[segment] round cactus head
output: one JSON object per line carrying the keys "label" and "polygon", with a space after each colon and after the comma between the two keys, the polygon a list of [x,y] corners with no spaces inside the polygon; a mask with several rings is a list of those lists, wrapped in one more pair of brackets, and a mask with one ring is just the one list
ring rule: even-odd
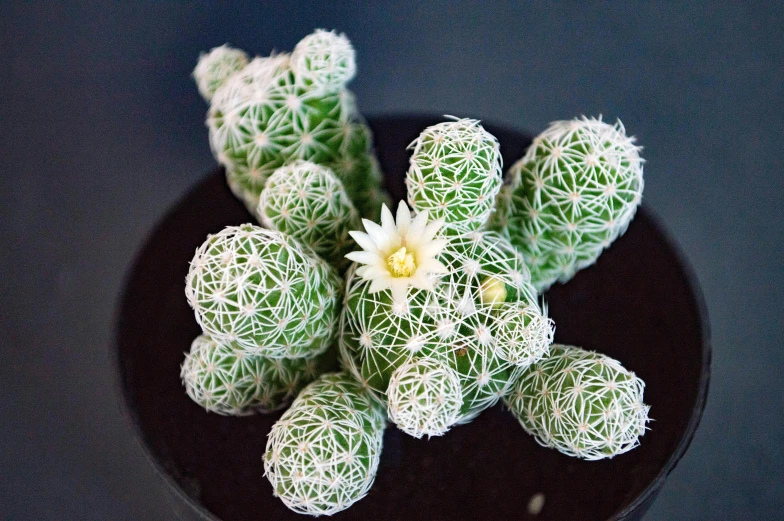
{"label": "round cactus head", "polygon": [[432,218],[445,218],[445,229],[453,233],[458,233],[477,230],[484,225],[493,210],[495,199],[502,185],[501,169],[502,161],[497,140],[480,125],[479,120],[459,119],[438,124],[425,129],[411,146],[413,150],[406,179],[408,202],[416,212],[429,211]]}
{"label": "round cactus head", "polygon": [[433,358],[416,358],[398,367],[392,375],[387,389],[388,405],[387,410],[390,420],[406,433],[417,438],[443,435],[457,420],[463,401],[459,375],[449,366]]}
{"label": "round cactus head", "polygon": [[193,72],[193,76],[202,97],[209,102],[218,88],[232,75],[245,67],[248,63],[248,57],[242,50],[232,48],[225,44],[219,47],[214,48],[208,53],[201,55]]}
{"label": "round cactus head", "polygon": [[250,354],[238,347],[216,342],[206,335],[201,335],[193,341],[190,351],[186,356],[181,368],[181,378],[187,393],[192,400],[209,411],[224,415],[240,416],[257,412],[265,413],[277,410],[288,405],[302,388],[322,373],[335,367],[335,358],[332,350],[311,358],[281,359],[272,359]]}
{"label": "round cactus head", "polygon": [[552,343],[554,331],[552,321],[537,309],[530,306],[512,305],[506,307],[500,314],[494,325],[494,334],[496,341],[496,353],[503,359],[518,366],[527,366],[546,357],[549,353],[549,347]]}
{"label": "round cactus head", "polygon": [[297,161],[289,165],[279,168],[269,179],[261,195],[257,212],[258,220],[267,227],[292,236],[311,247],[320,256],[339,270],[343,270],[349,261],[343,256],[355,246],[348,232],[359,227],[360,219],[358,213],[345,191],[342,184],[329,168],[311,162]]}
{"label": "round cactus head", "polygon": [[283,234],[251,225],[229,227],[207,239],[194,255],[186,281],[186,295],[202,329],[217,341],[236,345],[250,353],[273,358],[296,358],[313,356],[326,350],[334,338],[337,304],[339,296],[339,281],[334,271],[309,248]]}
{"label": "round cactus head", "polygon": [[324,375],[304,389],[299,396],[272,429],[269,435],[263,459],[265,474],[272,486],[274,495],[281,499],[288,508],[299,513],[314,515],[330,515],[345,509],[365,496],[374,481],[381,453],[385,420],[383,412],[378,406],[351,376],[343,372]]}
{"label": "round cactus head", "polygon": [[528,367],[520,373],[505,399],[506,404],[522,425],[543,446],[557,449],[564,454],[590,460],[609,458],[635,448],[646,429],[649,407],[643,403],[644,382],[612,358],[576,347],[554,344],[549,357]]}
{"label": "round cactus head", "polygon": [[[458,235],[437,235],[442,220],[428,223],[424,211],[412,221],[405,203],[400,204],[396,223],[386,209],[382,210],[382,225],[365,221],[366,234],[352,233],[357,242],[365,251],[351,252],[348,257],[363,265],[348,270],[345,302],[341,316],[340,348],[343,365],[380,398],[392,406],[388,393],[395,388],[390,382],[397,369],[415,359],[434,359],[457,373],[462,398],[457,423],[466,422],[497,401],[506,390],[517,365],[497,355],[497,323],[509,307],[529,309],[530,317],[543,316],[522,257],[503,236],[495,232],[470,232]],[[542,317],[547,328],[520,328],[521,334],[538,335],[542,338],[517,339],[535,346],[550,343],[552,323]]]}
{"label": "round cactus head", "polygon": [[496,224],[507,228],[513,244],[522,251],[530,268],[533,282],[538,290],[543,291],[556,281],[566,282],[579,270],[594,263],[603,249],[625,231],[640,202],[643,188],[643,163],[633,137],[627,137],[621,122],[611,125],[598,119],[583,118],[569,121],[557,121],[534,140],[524,157],[510,169],[504,191],[499,200]]}
{"label": "round cactus head", "polygon": [[337,91],[354,78],[356,70],[354,49],[346,36],[335,32],[319,29],[302,39],[297,45],[291,55],[292,67],[297,77],[316,86],[321,89]]}

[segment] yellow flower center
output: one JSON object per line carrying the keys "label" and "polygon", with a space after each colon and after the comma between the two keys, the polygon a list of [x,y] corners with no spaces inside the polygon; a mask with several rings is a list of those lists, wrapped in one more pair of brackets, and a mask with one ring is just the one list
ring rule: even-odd
{"label": "yellow flower center", "polygon": [[387,262],[390,272],[393,277],[411,277],[416,271],[417,267],[414,255],[412,253],[408,253],[405,246],[388,257]]}

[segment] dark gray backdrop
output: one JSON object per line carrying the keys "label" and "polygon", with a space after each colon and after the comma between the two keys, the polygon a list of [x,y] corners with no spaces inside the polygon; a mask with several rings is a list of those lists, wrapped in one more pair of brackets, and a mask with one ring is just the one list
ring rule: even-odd
{"label": "dark gray backdrop", "polygon": [[691,449],[671,477],[647,520],[784,519],[784,405],[782,324],[784,273],[782,258],[784,52],[782,4],[634,3],[595,6],[576,2],[533,3],[457,2],[345,3],[287,2],[275,5],[134,3],[5,5],[0,16],[0,414],[0,520],[171,520],[162,486],[138,448],[117,404],[109,350],[113,310],[125,270],[148,231],[165,210],[214,166],[203,121],[205,107],[188,76],[200,51],[228,41],[255,54],[289,49],[316,26],[345,30],[357,48],[359,72],[353,86],[365,114],[421,111],[479,117],[538,133],[549,121],[584,114],[620,118],[645,147],[646,202],[658,214],[694,266],[706,297],[713,329],[714,372],[707,410]]}

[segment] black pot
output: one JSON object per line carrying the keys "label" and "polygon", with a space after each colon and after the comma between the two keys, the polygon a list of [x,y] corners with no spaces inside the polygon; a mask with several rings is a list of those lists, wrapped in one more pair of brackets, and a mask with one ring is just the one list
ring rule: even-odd
{"label": "black pot", "polygon": [[[387,430],[377,479],[368,496],[334,518],[341,519],[450,520],[460,519],[617,520],[640,519],[688,447],[702,415],[708,388],[711,356],[707,318],[701,295],[685,262],[644,206],[626,232],[597,261],[567,284],[554,286],[545,297],[556,324],[556,341],[595,349],[619,360],[646,381],[645,400],[651,407],[651,430],[644,435],[639,448],[610,460],[587,463],[539,446],[499,404],[468,425],[456,427],[443,437],[417,441],[393,427]],[[222,170],[213,172],[170,211],[152,233],[132,267],[119,305],[115,345],[123,403],[148,455],[170,489],[184,519],[219,519],[223,521],[301,519],[273,496],[261,463],[267,433],[280,414],[239,418],[224,417],[204,411],[187,397],[179,378],[179,367],[191,342],[201,332],[185,299],[184,282],[189,260],[206,235],[253,219],[227,189]],[[392,198],[403,199],[408,157],[406,148],[424,128],[442,119],[427,117],[383,117],[369,120]],[[485,125],[499,139],[506,166],[521,157],[531,138],[517,132]],[[528,501],[537,492],[545,495],[544,507],[537,517],[527,513]]]}

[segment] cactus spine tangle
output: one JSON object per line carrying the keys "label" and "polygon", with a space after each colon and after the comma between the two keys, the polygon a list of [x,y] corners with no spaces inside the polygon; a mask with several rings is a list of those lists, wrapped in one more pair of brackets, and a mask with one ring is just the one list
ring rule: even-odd
{"label": "cactus spine tangle", "polygon": [[504,401],[522,425],[543,446],[556,449],[565,454],[589,460],[608,458],[624,453],[639,445],[639,438],[646,430],[649,407],[643,403],[644,382],[612,358],[576,347],[553,344],[549,357],[523,370]]}
{"label": "cactus spine tangle", "polygon": [[291,56],[292,68],[301,80],[314,84],[321,89],[334,91],[339,89],[354,78],[356,70],[355,61],[355,51],[347,37],[343,34],[338,34],[318,28],[314,33],[303,38],[297,45]]}
{"label": "cactus spine tangle", "polygon": [[313,356],[327,350],[334,338],[339,281],[334,271],[309,248],[281,233],[246,224],[238,227],[228,227],[216,235],[210,236],[195,253],[186,280],[186,295],[202,329],[218,342],[233,344],[252,354],[274,358],[296,358]]}
{"label": "cactus spine tangle", "polygon": [[345,191],[342,184],[330,169],[310,162],[297,161],[289,165],[279,168],[269,179],[261,195],[257,212],[258,219],[265,226],[289,235],[310,246],[321,257],[340,270],[344,269],[349,261],[343,256],[356,245],[349,235],[349,231],[357,228],[360,223],[359,215]]}
{"label": "cactus spine tangle", "polygon": [[295,512],[314,515],[330,515],[345,509],[366,495],[375,478],[381,452],[385,420],[383,412],[358,383],[344,372],[324,375],[304,389],[299,396],[272,429],[268,437],[265,455],[263,459],[265,474],[272,485],[274,494]]}
{"label": "cactus spine tangle", "polygon": [[534,140],[524,157],[510,169],[504,192],[500,199],[498,224],[507,226],[513,244],[521,250],[531,271],[532,281],[537,290],[543,291],[556,281],[566,282],[579,270],[594,263],[603,249],[625,231],[640,202],[643,188],[643,163],[633,137],[627,137],[620,121],[613,126],[598,119],[583,118],[569,121],[557,121]]}
{"label": "cactus spine tangle", "polygon": [[456,233],[476,230],[483,226],[491,214],[496,197],[502,185],[502,161],[497,140],[480,125],[479,120],[459,119],[430,126],[410,145],[413,149],[406,181],[409,205],[417,212],[428,210],[432,218],[445,218],[445,228]]}
{"label": "cactus spine tangle", "polygon": [[216,342],[206,335],[201,335],[194,340],[181,368],[181,379],[190,398],[208,411],[220,414],[241,416],[257,412],[265,413],[277,410],[288,405],[302,388],[323,372],[333,367],[335,360],[331,350],[311,358],[283,359],[272,359],[248,354],[243,350],[230,345]]}
{"label": "cactus spine tangle", "polygon": [[433,358],[415,358],[396,369],[392,375],[387,391],[388,403],[387,411],[390,420],[406,433],[417,438],[443,435],[457,420],[463,400],[459,376],[451,367]]}

